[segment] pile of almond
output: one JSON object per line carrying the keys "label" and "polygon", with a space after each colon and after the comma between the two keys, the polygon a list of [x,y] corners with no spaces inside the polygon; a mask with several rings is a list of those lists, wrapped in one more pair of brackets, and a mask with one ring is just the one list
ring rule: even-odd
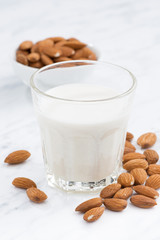
{"label": "pile of almond", "polygon": [[84,43],[75,38],[72,38],[66,39],[62,37],[52,37],[36,42],[35,44],[31,41],[25,41],[20,44],[17,51],[16,52],[16,61],[24,65],[25,65],[36,68],[40,68],[46,65],[48,65],[54,63],[73,60],[97,60],[95,53],[91,51],[92,50],[86,46],[88,45]]}
{"label": "pile of almond", "polygon": [[[136,150],[135,146],[131,142],[133,138],[133,134],[127,132],[126,140],[123,158],[123,168],[128,172],[121,173],[118,178],[116,183],[111,184],[102,189],[100,193],[100,197],[90,199],[82,203],[76,207],[75,211],[79,211],[85,214],[83,217],[85,221],[90,222],[96,221],[104,212],[105,208],[112,211],[120,211],[124,210],[127,206],[127,199],[130,198],[130,202],[135,206],[141,208],[150,208],[157,205],[155,199],[159,197],[159,193],[155,190],[160,188],[160,165],[156,164],[159,159],[159,155],[155,150],[149,149],[145,150],[142,155],[142,153],[135,152]],[[156,135],[153,133],[147,133],[140,136],[137,141],[137,144],[141,146],[142,149],[149,148],[153,146],[157,139]],[[102,203],[105,207],[101,207]],[[133,191],[136,193],[133,196]]]}

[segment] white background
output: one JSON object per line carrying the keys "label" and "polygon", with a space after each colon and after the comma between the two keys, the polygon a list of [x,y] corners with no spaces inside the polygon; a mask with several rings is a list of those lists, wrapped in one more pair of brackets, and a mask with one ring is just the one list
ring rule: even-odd
{"label": "white background", "polygon": [[[41,151],[39,132],[32,106],[30,91],[15,75],[11,65],[12,55],[17,44],[26,39],[37,40],[56,35],[72,37],[76,37],[88,43],[92,43],[101,51],[101,59],[121,65],[132,71],[138,80],[138,86],[128,129],[135,134],[135,140],[142,132],[153,131],[157,133],[158,141],[154,148],[160,153],[160,37],[160,0],[78,0],[51,0],[40,1],[6,0],[0,0],[0,123],[0,240],[46,240],[69,239],[73,240],[98,239],[126,240],[130,239],[159,240],[160,236],[159,226],[160,216],[160,205],[148,210],[136,208],[129,203],[127,209],[120,213],[106,211],[98,221],[92,224],[84,222],[81,215],[74,212],[75,205],[95,195],[87,194],[68,194],[49,187],[46,182]],[[35,180],[39,188],[47,193],[48,199],[44,204],[36,205],[28,200],[24,190],[14,188],[11,183],[14,178],[20,176],[24,176]],[[27,162],[18,166],[8,166],[3,163],[5,157],[11,152],[20,149],[27,149],[33,154]]]}

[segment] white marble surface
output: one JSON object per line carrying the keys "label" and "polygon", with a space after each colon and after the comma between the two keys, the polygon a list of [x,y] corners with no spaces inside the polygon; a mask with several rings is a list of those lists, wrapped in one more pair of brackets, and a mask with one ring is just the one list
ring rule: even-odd
{"label": "white marble surface", "polygon": [[[127,209],[121,213],[111,212],[106,210],[103,216],[96,223],[88,224],[82,220],[82,216],[74,212],[75,205],[95,195],[89,194],[73,194],[50,188],[47,184],[44,171],[40,142],[39,131],[33,110],[30,91],[14,74],[10,60],[15,46],[24,39],[40,39],[51,35],[74,36],[93,44],[98,47],[101,52],[101,59],[119,64],[131,70],[136,76],[139,81],[132,113],[129,124],[129,129],[137,137],[142,133],[148,131],[155,131],[159,139],[154,148],[160,153],[160,41],[160,0],[82,0],[74,1],[50,0],[40,1],[0,0],[0,29],[1,33],[0,44],[0,133],[0,240],[7,240],[47,240],[51,239],[56,240],[106,239],[119,240],[137,239],[148,240],[160,240],[159,226],[160,216],[160,200],[157,200],[158,204],[154,209],[145,210],[136,208],[129,203]],[[47,193],[48,199],[45,203],[38,205],[30,202],[27,198],[24,190],[14,188],[11,183],[14,178],[19,176],[26,176],[36,181],[39,188]],[[17,149],[27,149],[32,153],[32,157],[26,162],[18,166],[8,166],[2,162],[8,154]]]}

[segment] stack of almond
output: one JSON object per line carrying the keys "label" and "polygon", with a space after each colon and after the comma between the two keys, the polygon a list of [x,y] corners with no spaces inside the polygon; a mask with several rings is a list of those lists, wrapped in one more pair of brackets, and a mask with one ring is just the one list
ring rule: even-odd
{"label": "stack of almond", "polygon": [[90,48],[87,47],[87,44],[84,43],[75,38],[72,38],[66,39],[62,37],[52,37],[39,41],[35,44],[34,45],[32,41],[25,41],[20,44],[17,51],[16,52],[16,61],[24,65],[25,65],[36,68],[40,68],[46,65],[48,65],[54,63],[65,61],[76,60],[95,60],[97,59],[96,54],[92,52]]}
{"label": "stack of almond", "polygon": [[[102,190],[99,197],[88,200],[80,204],[75,210],[85,213],[83,219],[88,222],[92,222],[98,219],[103,213],[105,208],[100,205],[104,204],[107,209],[114,211],[121,211],[127,207],[127,199],[131,196],[130,200],[132,204],[138,207],[143,208],[150,208],[157,205],[155,199],[159,197],[159,193],[155,190],[160,188],[160,165],[156,164],[159,158],[159,156],[157,152],[151,149],[145,150],[143,154],[136,152],[136,148],[131,142],[133,138],[133,134],[128,132],[126,137],[126,141],[123,159],[123,168],[128,171],[119,175],[117,182],[109,185]],[[141,146],[141,148],[149,148],[153,146],[157,139],[156,135],[153,133],[147,133],[140,136],[137,141],[137,144]],[[134,190],[136,194],[132,195]]]}

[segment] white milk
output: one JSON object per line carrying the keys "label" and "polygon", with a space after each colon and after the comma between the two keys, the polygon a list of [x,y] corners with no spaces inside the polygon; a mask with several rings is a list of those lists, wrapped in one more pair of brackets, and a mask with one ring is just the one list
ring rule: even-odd
{"label": "white milk", "polygon": [[[99,181],[111,175],[118,166],[122,153],[122,147],[123,149],[128,114],[122,111],[120,100],[105,101],[89,102],[79,102],[71,101],[53,100],[45,102],[43,98],[40,108],[37,113],[40,124],[41,133],[44,156],[48,175],[54,175],[54,179],[61,179],[66,181],[89,182]],[[117,93],[111,89],[96,85],[80,84],[70,84],[56,87],[46,92],[49,95],[56,97],[64,98],[72,100],[97,100],[109,98],[117,95]]]}

